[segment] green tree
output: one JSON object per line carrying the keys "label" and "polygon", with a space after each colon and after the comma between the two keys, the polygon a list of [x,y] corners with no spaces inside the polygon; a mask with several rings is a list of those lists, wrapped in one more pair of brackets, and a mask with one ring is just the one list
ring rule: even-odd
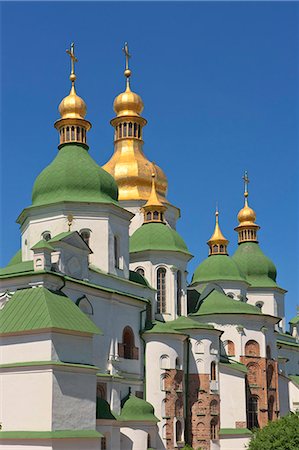
{"label": "green tree", "polygon": [[264,428],[255,431],[249,445],[248,450],[299,450],[299,411],[288,415],[275,421],[271,422]]}

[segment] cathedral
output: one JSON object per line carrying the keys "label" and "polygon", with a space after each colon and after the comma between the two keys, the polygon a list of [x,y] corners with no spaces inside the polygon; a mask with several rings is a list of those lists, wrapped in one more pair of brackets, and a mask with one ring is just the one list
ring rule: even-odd
{"label": "cathedral", "polygon": [[191,279],[187,280],[187,266],[192,257],[184,240],[175,229],[181,210],[167,200],[167,179],[163,170],[148,159],[143,150],[143,129],[148,123],[142,115],[144,105],[140,96],[131,90],[128,45],[124,47],[125,59],[125,90],[115,98],[113,106],[115,115],[110,122],[114,130],[114,153],[102,168],[90,157],[87,136],[92,124],[86,119],[87,108],[84,100],[77,95],[75,67],[76,60],[73,43],[68,53],[71,65],[70,92],[59,104],[60,117],[55,123],[59,138],[58,150],[53,160],[36,178],[32,191],[32,203],[24,208],[17,219],[21,236],[21,248],[0,272],[1,283],[0,296],[0,450],[170,450],[187,448],[197,450],[244,450],[250,441],[252,430],[299,408],[299,314],[286,325],[284,306],[285,289],[278,284],[275,264],[263,253],[259,242],[254,199],[249,201],[248,176],[244,174],[244,199],[235,226],[238,247],[234,255],[229,255],[229,243],[220,229],[219,211],[215,211],[215,228],[208,242],[206,258],[197,267]]}

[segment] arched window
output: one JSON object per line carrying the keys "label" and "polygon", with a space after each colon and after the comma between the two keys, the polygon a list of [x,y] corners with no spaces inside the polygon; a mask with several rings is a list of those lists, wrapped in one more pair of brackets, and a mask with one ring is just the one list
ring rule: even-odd
{"label": "arched window", "polygon": [[158,211],[154,211],[153,214],[153,220],[159,220],[159,212]]}
{"label": "arched window", "polygon": [[70,139],[70,131],[68,126],[66,129],[66,140],[69,141]]}
{"label": "arched window", "polygon": [[176,440],[177,444],[178,442],[182,442],[183,438],[182,440],[182,424],[180,420],[179,419],[176,423],[175,429],[176,433]]}
{"label": "arched window", "polygon": [[274,406],[274,397],[272,396],[271,395],[268,401],[268,420],[271,421],[273,420]]}
{"label": "arched window", "polygon": [[44,241],[49,241],[51,238],[51,233],[48,231],[44,231],[42,234],[42,239],[46,240]]}
{"label": "arched window", "polygon": [[166,269],[164,268],[159,268],[157,272],[157,312],[160,313],[165,313],[166,311]]}
{"label": "arched window", "polygon": [[274,370],[272,365],[269,365],[267,368],[267,388],[272,387],[271,384],[272,386],[273,376]]}
{"label": "arched window", "polygon": [[138,138],[142,137],[141,136],[141,128],[139,124],[138,126]]}
{"label": "arched window", "polygon": [[260,356],[260,352],[259,345],[255,340],[250,340],[246,343],[245,348],[245,356],[253,356],[257,357]]}
{"label": "arched window", "polygon": [[228,340],[227,343],[226,348],[226,352],[228,356],[235,356],[235,347],[234,343],[230,340]]}
{"label": "arched window", "polygon": [[122,124],[120,124],[119,127],[119,138],[122,138]]}
{"label": "arched window", "polygon": [[167,439],[167,424],[164,424],[162,430],[162,437],[163,439]]}
{"label": "arched window", "polygon": [[97,384],[96,397],[102,399],[106,400],[106,385],[102,384]]}
{"label": "arched window", "polygon": [[168,373],[164,373],[161,375],[160,382],[160,387],[161,391],[168,391],[169,387],[170,388],[172,380],[171,379],[170,375]]}
{"label": "arched window", "polygon": [[90,230],[88,229],[82,229],[81,231],[80,229],[80,234],[82,238],[89,247],[90,235]]}
{"label": "arched window", "polygon": [[135,343],[133,329],[132,331],[131,327],[128,326],[124,328],[123,333],[123,340],[122,338],[123,346],[123,350],[124,358],[127,359],[135,359],[134,357],[134,353]]}
{"label": "arched window", "polygon": [[123,137],[127,137],[127,123],[124,123],[123,126]]}
{"label": "arched window", "polygon": [[147,439],[147,447],[148,449],[151,448],[151,438],[149,433],[148,432]]}
{"label": "arched window", "polygon": [[213,414],[218,414],[218,404],[217,400],[212,400],[210,404],[210,412],[213,416]]}
{"label": "arched window", "polygon": [[266,351],[266,355],[267,359],[271,359],[271,347],[268,345],[267,344]]}
{"label": "arched window", "polygon": [[134,137],[137,137],[137,123],[134,123]]}
{"label": "arched window", "polygon": [[140,267],[141,268],[137,268],[136,271],[138,273],[142,276],[146,275],[145,274],[144,269]]}
{"label": "arched window", "polygon": [[128,124],[128,136],[131,137],[132,135],[132,126],[133,126],[131,122]]}
{"label": "arched window", "polygon": [[177,271],[177,315],[180,316],[181,316],[181,292],[182,288],[181,271]]}
{"label": "arched window", "polygon": [[210,377],[211,381],[215,381],[216,379],[216,364],[213,360],[211,363],[210,373]]}
{"label": "arched window", "polygon": [[249,363],[247,366],[247,380],[249,385],[257,385],[260,378],[260,369],[257,363]]}
{"label": "arched window", "polygon": [[215,418],[213,418],[210,423],[210,436],[212,440],[218,439],[218,429],[217,431],[218,420]]}
{"label": "arched window", "polygon": [[259,427],[258,420],[258,397],[256,396],[250,396],[248,399],[247,419],[247,425],[249,429],[255,428]]}
{"label": "arched window", "polygon": [[224,251],[224,246],[222,245],[220,245],[220,253],[223,253]]}
{"label": "arched window", "polygon": [[258,307],[262,312],[262,308],[264,303],[260,301],[261,302],[256,302],[255,306]]}
{"label": "arched window", "polygon": [[119,241],[117,236],[114,236],[114,260],[115,268],[119,268]]}
{"label": "arched window", "polygon": [[152,213],[151,212],[147,212],[146,216],[146,220],[149,221],[152,219]]}
{"label": "arched window", "polygon": [[162,400],[161,409],[161,414],[162,418],[165,418],[167,415],[167,406],[168,400],[169,399],[165,398]]}
{"label": "arched window", "polygon": [[71,128],[71,140],[74,141],[75,139],[75,129],[73,125]]}
{"label": "arched window", "polygon": [[160,368],[163,369],[169,369],[170,367],[170,360],[168,355],[162,355],[160,358]]}

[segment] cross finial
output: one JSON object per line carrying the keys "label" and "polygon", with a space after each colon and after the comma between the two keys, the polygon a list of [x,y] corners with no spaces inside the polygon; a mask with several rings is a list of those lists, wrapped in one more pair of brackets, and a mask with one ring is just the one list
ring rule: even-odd
{"label": "cross finial", "polygon": [[244,182],[244,195],[246,204],[247,204],[248,190],[248,185],[250,180],[249,180],[248,176],[248,172],[246,171],[245,170],[243,178]]}
{"label": "cross finial", "polygon": [[70,57],[71,59],[71,72],[70,79],[73,83],[74,82],[76,78],[75,71],[75,63],[79,61],[78,60],[75,55],[74,53],[74,49],[75,45],[74,43],[75,42],[71,43],[70,49],[67,49],[66,52]]}
{"label": "cross finial", "polygon": [[124,74],[127,79],[127,88],[129,89],[130,84],[130,80],[129,79],[131,75],[131,71],[129,68],[129,59],[131,56],[129,53],[128,43],[126,41],[123,48],[124,49],[122,49],[125,55],[125,69]]}
{"label": "cross finial", "polygon": [[216,202],[216,207],[215,211],[216,223],[218,223],[219,211],[218,206],[218,202]]}

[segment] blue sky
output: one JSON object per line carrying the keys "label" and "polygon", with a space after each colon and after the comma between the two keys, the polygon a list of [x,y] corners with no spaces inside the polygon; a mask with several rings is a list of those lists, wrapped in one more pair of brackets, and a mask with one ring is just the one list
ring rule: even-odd
{"label": "blue sky", "polygon": [[19,227],[14,221],[22,209],[30,204],[32,186],[37,175],[56,156],[58,139],[53,123],[58,117],[57,105],[69,90],[69,62],[64,50],[75,40],[79,62],[77,66],[77,91],[88,104],[88,119],[94,124],[89,136],[90,153],[98,163],[104,164],[113,153],[113,130],[109,123],[113,115],[112,105],[114,97],[124,89],[122,45],[127,39],[131,50],[132,88],[142,96],[145,106],[143,115],[149,121],[144,133],[145,154],[162,167],[168,176],[170,201],[180,207],[182,215],[178,228],[195,257],[189,267],[190,275],[208,252],[206,242],[213,230],[215,202],[219,204],[222,231],[230,241],[230,254],[237,248],[237,236],[233,229],[237,224],[236,216],[243,203],[242,173],[247,168],[250,179],[250,205],[256,209],[261,249],[277,264],[279,284],[288,290],[286,308],[288,318],[294,315],[298,296],[298,100],[298,2],[192,2],[188,3],[102,2],[9,2],[1,4],[2,39],[1,84],[2,105],[1,164],[1,232],[2,238],[1,265],[5,265],[20,246]]}

